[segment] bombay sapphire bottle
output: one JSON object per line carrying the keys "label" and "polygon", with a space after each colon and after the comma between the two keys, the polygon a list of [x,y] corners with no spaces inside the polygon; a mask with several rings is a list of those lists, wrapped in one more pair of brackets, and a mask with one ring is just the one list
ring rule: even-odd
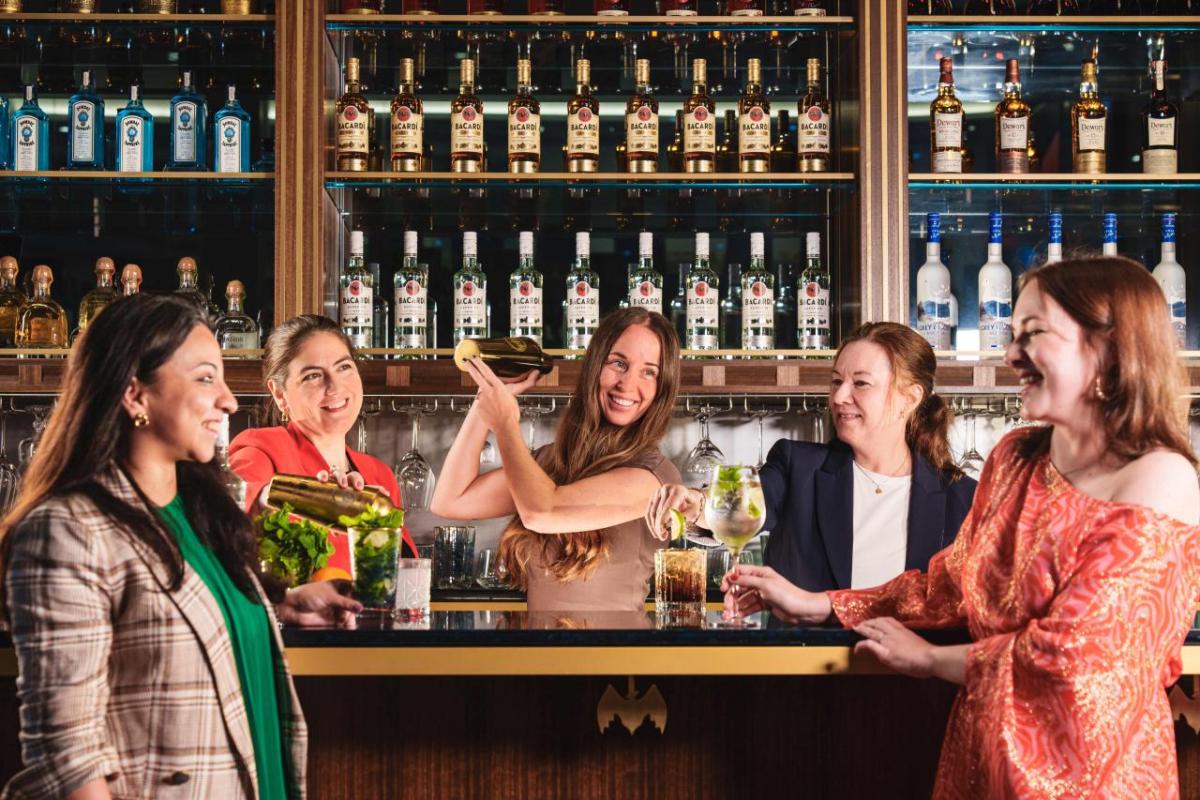
{"label": "bombay sapphire bottle", "polygon": [[47,114],[38,106],[35,86],[31,84],[25,86],[24,103],[14,116],[12,126],[12,168],[16,171],[44,171],[49,169],[49,122]]}
{"label": "bombay sapphire bottle", "polygon": [[69,125],[67,160],[67,168],[78,170],[102,170],[104,166],[104,101],[95,93],[91,70],[83,70],[80,88],[69,100]]}
{"label": "bombay sapphire bottle", "polygon": [[182,86],[178,94],[171,99],[171,128],[170,155],[166,170],[199,171],[206,169],[206,102],[204,97],[195,91],[191,70],[185,70],[182,74]]}
{"label": "bombay sapphire bottle", "polygon": [[6,97],[0,96],[0,170],[5,170],[9,168],[11,164],[10,122],[9,103]]}
{"label": "bombay sapphire bottle", "polygon": [[227,102],[214,116],[215,140],[214,171],[224,173],[250,171],[250,139],[251,133],[250,116],[236,99],[236,87],[230,84],[227,91]]}
{"label": "bombay sapphire bottle", "polygon": [[117,113],[116,126],[118,138],[117,153],[117,167],[119,172],[153,172],[153,140],[154,124],[153,117],[145,108],[140,97],[140,87],[135,84],[130,87],[130,102]]}

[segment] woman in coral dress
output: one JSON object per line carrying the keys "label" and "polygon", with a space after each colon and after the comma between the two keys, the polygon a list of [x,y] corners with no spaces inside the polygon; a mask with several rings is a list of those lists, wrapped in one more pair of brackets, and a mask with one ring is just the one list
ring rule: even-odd
{"label": "woman in coral dress", "polygon": [[[928,572],[910,571],[875,589],[811,594],[747,566],[728,576],[741,592],[726,598],[748,612],[765,608],[794,623],[836,620],[866,637],[856,647],[906,675],[939,677],[962,685],[946,730],[935,790],[937,798],[1068,797],[1162,798],[1179,796],[1172,718],[1165,689],[1181,674],[1181,648],[1200,595],[1200,494],[1180,396],[1182,382],[1161,292],[1144,267],[1123,258],[1064,261],[1026,274],[1014,315],[1014,341],[1005,355],[1022,382],[1023,417],[1050,424],[1014,430],[995,447],[984,469],[972,508],[954,544],[931,559]],[[970,645],[933,646],[909,629],[966,626]]]}

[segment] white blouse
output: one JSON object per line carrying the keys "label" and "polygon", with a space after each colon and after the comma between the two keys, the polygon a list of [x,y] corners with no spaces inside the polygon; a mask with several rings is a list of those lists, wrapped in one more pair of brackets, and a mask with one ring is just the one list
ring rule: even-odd
{"label": "white blouse", "polygon": [[867,471],[854,462],[853,513],[853,539],[851,589],[871,588],[885,583],[904,571],[906,559],[907,537],[907,525],[912,476],[887,476]]}

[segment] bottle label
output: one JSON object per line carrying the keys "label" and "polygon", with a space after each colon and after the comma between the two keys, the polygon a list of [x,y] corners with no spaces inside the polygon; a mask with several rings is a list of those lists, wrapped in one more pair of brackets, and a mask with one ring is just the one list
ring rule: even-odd
{"label": "bottle label", "polygon": [[1174,148],[1176,140],[1175,135],[1175,118],[1163,119],[1147,118],[1148,130],[1148,147],[1159,147]]}
{"label": "bottle label", "polygon": [[257,332],[248,332],[226,332],[222,334],[222,349],[257,349],[259,346],[259,336]]}
{"label": "bottle label", "polygon": [[174,161],[179,162],[191,162],[196,160],[196,145],[197,105],[192,101],[180,101],[173,106],[173,122],[172,131],[174,146]]}
{"label": "bottle label", "polygon": [[626,115],[626,139],[627,153],[648,153],[659,154],[659,115],[648,106],[643,105],[634,112]]}
{"label": "bottle label", "polygon": [[951,316],[949,299],[940,302],[933,299],[922,300],[918,302],[917,311],[917,332],[924,337],[934,350],[951,350]]}
{"label": "bottle label", "polygon": [[656,287],[652,281],[641,281],[629,291],[628,301],[630,306],[639,306],[658,313],[662,313],[662,287]]}
{"label": "bottle label", "polygon": [[347,105],[337,117],[337,153],[360,153],[366,155],[369,151],[369,134],[368,115],[352,105]]}
{"label": "bottle label", "polygon": [[689,331],[697,329],[714,329],[718,327],[719,303],[719,290],[705,281],[695,281],[686,291],[686,326]]}
{"label": "bottle label", "polygon": [[933,153],[932,166],[934,173],[953,173],[962,171],[962,154],[960,150],[947,150]]}
{"label": "bottle label", "polygon": [[484,289],[473,281],[467,280],[456,286],[454,300],[454,328],[459,329],[468,328],[485,329],[487,323],[486,302],[486,294]]}
{"label": "bottle label", "polygon": [[1003,291],[994,292],[992,288],[985,285],[982,289],[982,297],[979,307],[979,326],[981,350],[1003,350],[1012,342],[1012,311],[1011,288],[1007,295]]}
{"label": "bottle label", "polygon": [[71,111],[71,140],[72,160],[76,162],[94,162],[95,123],[96,107],[92,101],[80,100],[73,105]]}
{"label": "bottle label", "polygon": [[242,121],[235,117],[227,117],[220,120],[217,127],[218,154],[217,161],[217,172],[240,172],[242,168],[242,155],[244,143],[242,136]]}
{"label": "bottle label", "polygon": [[518,285],[510,290],[510,328],[515,329],[541,328],[543,324],[543,307],[542,298],[543,290],[535,285],[533,281],[527,280],[521,280]]}
{"label": "bottle label", "polygon": [[38,153],[39,149],[39,120],[35,117],[26,115],[16,117],[14,121],[15,142],[14,169],[20,171],[35,171],[39,169]]}
{"label": "bottle label", "polygon": [[522,106],[515,109],[508,117],[508,149],[509,155],[533,155],[540,156],[540,115],[532,112],[526,107]]}
{"label": "bottle label", "polygon": [[809,154],[813,153],[828,154],[830,150],[830,117],[819,105],[813,105],[800,115],[797,122],[798,134],[798,151],[802,154]]}
{"label": "bottle label", "polygon": [[575,113],[568,116],[567,140],[567,150],[570,155],[578,154],[599,156],[600,148],[600,128],[598,115],[589,108],[581,107]]}
{"label": "bottle label", "polygon": [[685,116],[684,135],[684,149],[686,153],[702,153],[715,154],[716,142],[716,123],[715,116],[704,106],[698,106]]}
{"label": "bottle label", "polygon": [[934,146],[939,149],[944,148],[962,149],[963,117],[962,112],[952,113],[936,112],[934,116]]}
{"label": "bottle label", "polygon": [[999,121],[1000,127],[1000,150],[1019,150],[1026,153],[1028,146],[1028,128],[1029,120],[1027,116],[1014,118],[1001,117]]}
{"label": "bottle label", "polygon": [[415,112],[407,106],[399,106],[392,115],[390,137],[390,152],[393,157],[405,155],[421,156],[423,152],[423,114]]}
{"label": "bottle label", "polygon": [[[410,279],[394,290],[394,304],[395,326],[398,331],[405,331],[396,338],[413,336],[408,331],[415,329],[419,330],[422,343],[424,339],[424,331],[427,326],[427,288],[420,280]],[[423,344],[406,346],[425,346]]]}
{"label": "bottle label", "polygon": [[774,290],[761,280],[756,280],[742,287],[742,310],[743,328],[774,329]]}
{"label": "bottle label", "polygon": [[140,117],[133,115],[128,115],[123,120],[121,127],[121,140],[119,146],[119,172],[139,172],[143,170],[144,120]]}
{"label": "bottle label", "polygon": [[1143,172],[1153,174],[1175,174],[1178,170],[1178,151],[1174,149],[1157,148],[1143,151],[1142,155],[1143,161]]}
{"label": "bottle label", "polygon": [[[589,341],[591,333],[598,325],[599,314],[598,289],[585,280],[578,280],[568,291],[566,302],[566,323],[569,333],[568,338],[570,342],[575,342],[579,336],[584,335],[580,332],[585,330]],[[578,347],[574,343],[569,347]]]}
{"label": "bottle label", "polygon": [[[359,279],[352,279],[341,289],[339,312],[343,328],[354,329],[365,328],[369,334],[373,326],[373,288]],[[353,331],[346,332],[353,337]]]}
{"label": "bottle label", "polygon": [[1078,121],[1078,148],[1079,152],[1094,151],[1105,151],[1106,118],[1090,119],[1081,117]]}
{"label": "bottle label", "polygon": [[455,153],[466,153],[483,154],[483,115],[474,106],[466,106],[459,112],[452,115],[451,150]]}
{"label": "bottle label", "polygon": [[828,329],[830,324],[829,301],[829,290],[820,286],[816,281],[811,281],[798,288],[798,304],[799,324],[800,328],[811,328]]}
{"label": "bottle label", "polygon": [[738,146],[740,154],[756,153],[767,155],[770,150],[770,119],[760,106],[754,106],[740,116]]}

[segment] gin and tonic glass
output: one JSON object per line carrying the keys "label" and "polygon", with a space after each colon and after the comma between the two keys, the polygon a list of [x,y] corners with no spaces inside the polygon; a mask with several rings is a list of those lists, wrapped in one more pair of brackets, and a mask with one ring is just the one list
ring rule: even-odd
{"label": "gin and tonic glass", "polygon": [[[760,532],[765,520],[765,502],[758,472],[754,466],[719,466],[712,471],[705,498],[704,513],[705,525],[715,538],[729,550],[735,575],[742,550]],[[718,627],[757,627],[757,622],[744,618],[735,605],[733,615],[719,622]]]}

